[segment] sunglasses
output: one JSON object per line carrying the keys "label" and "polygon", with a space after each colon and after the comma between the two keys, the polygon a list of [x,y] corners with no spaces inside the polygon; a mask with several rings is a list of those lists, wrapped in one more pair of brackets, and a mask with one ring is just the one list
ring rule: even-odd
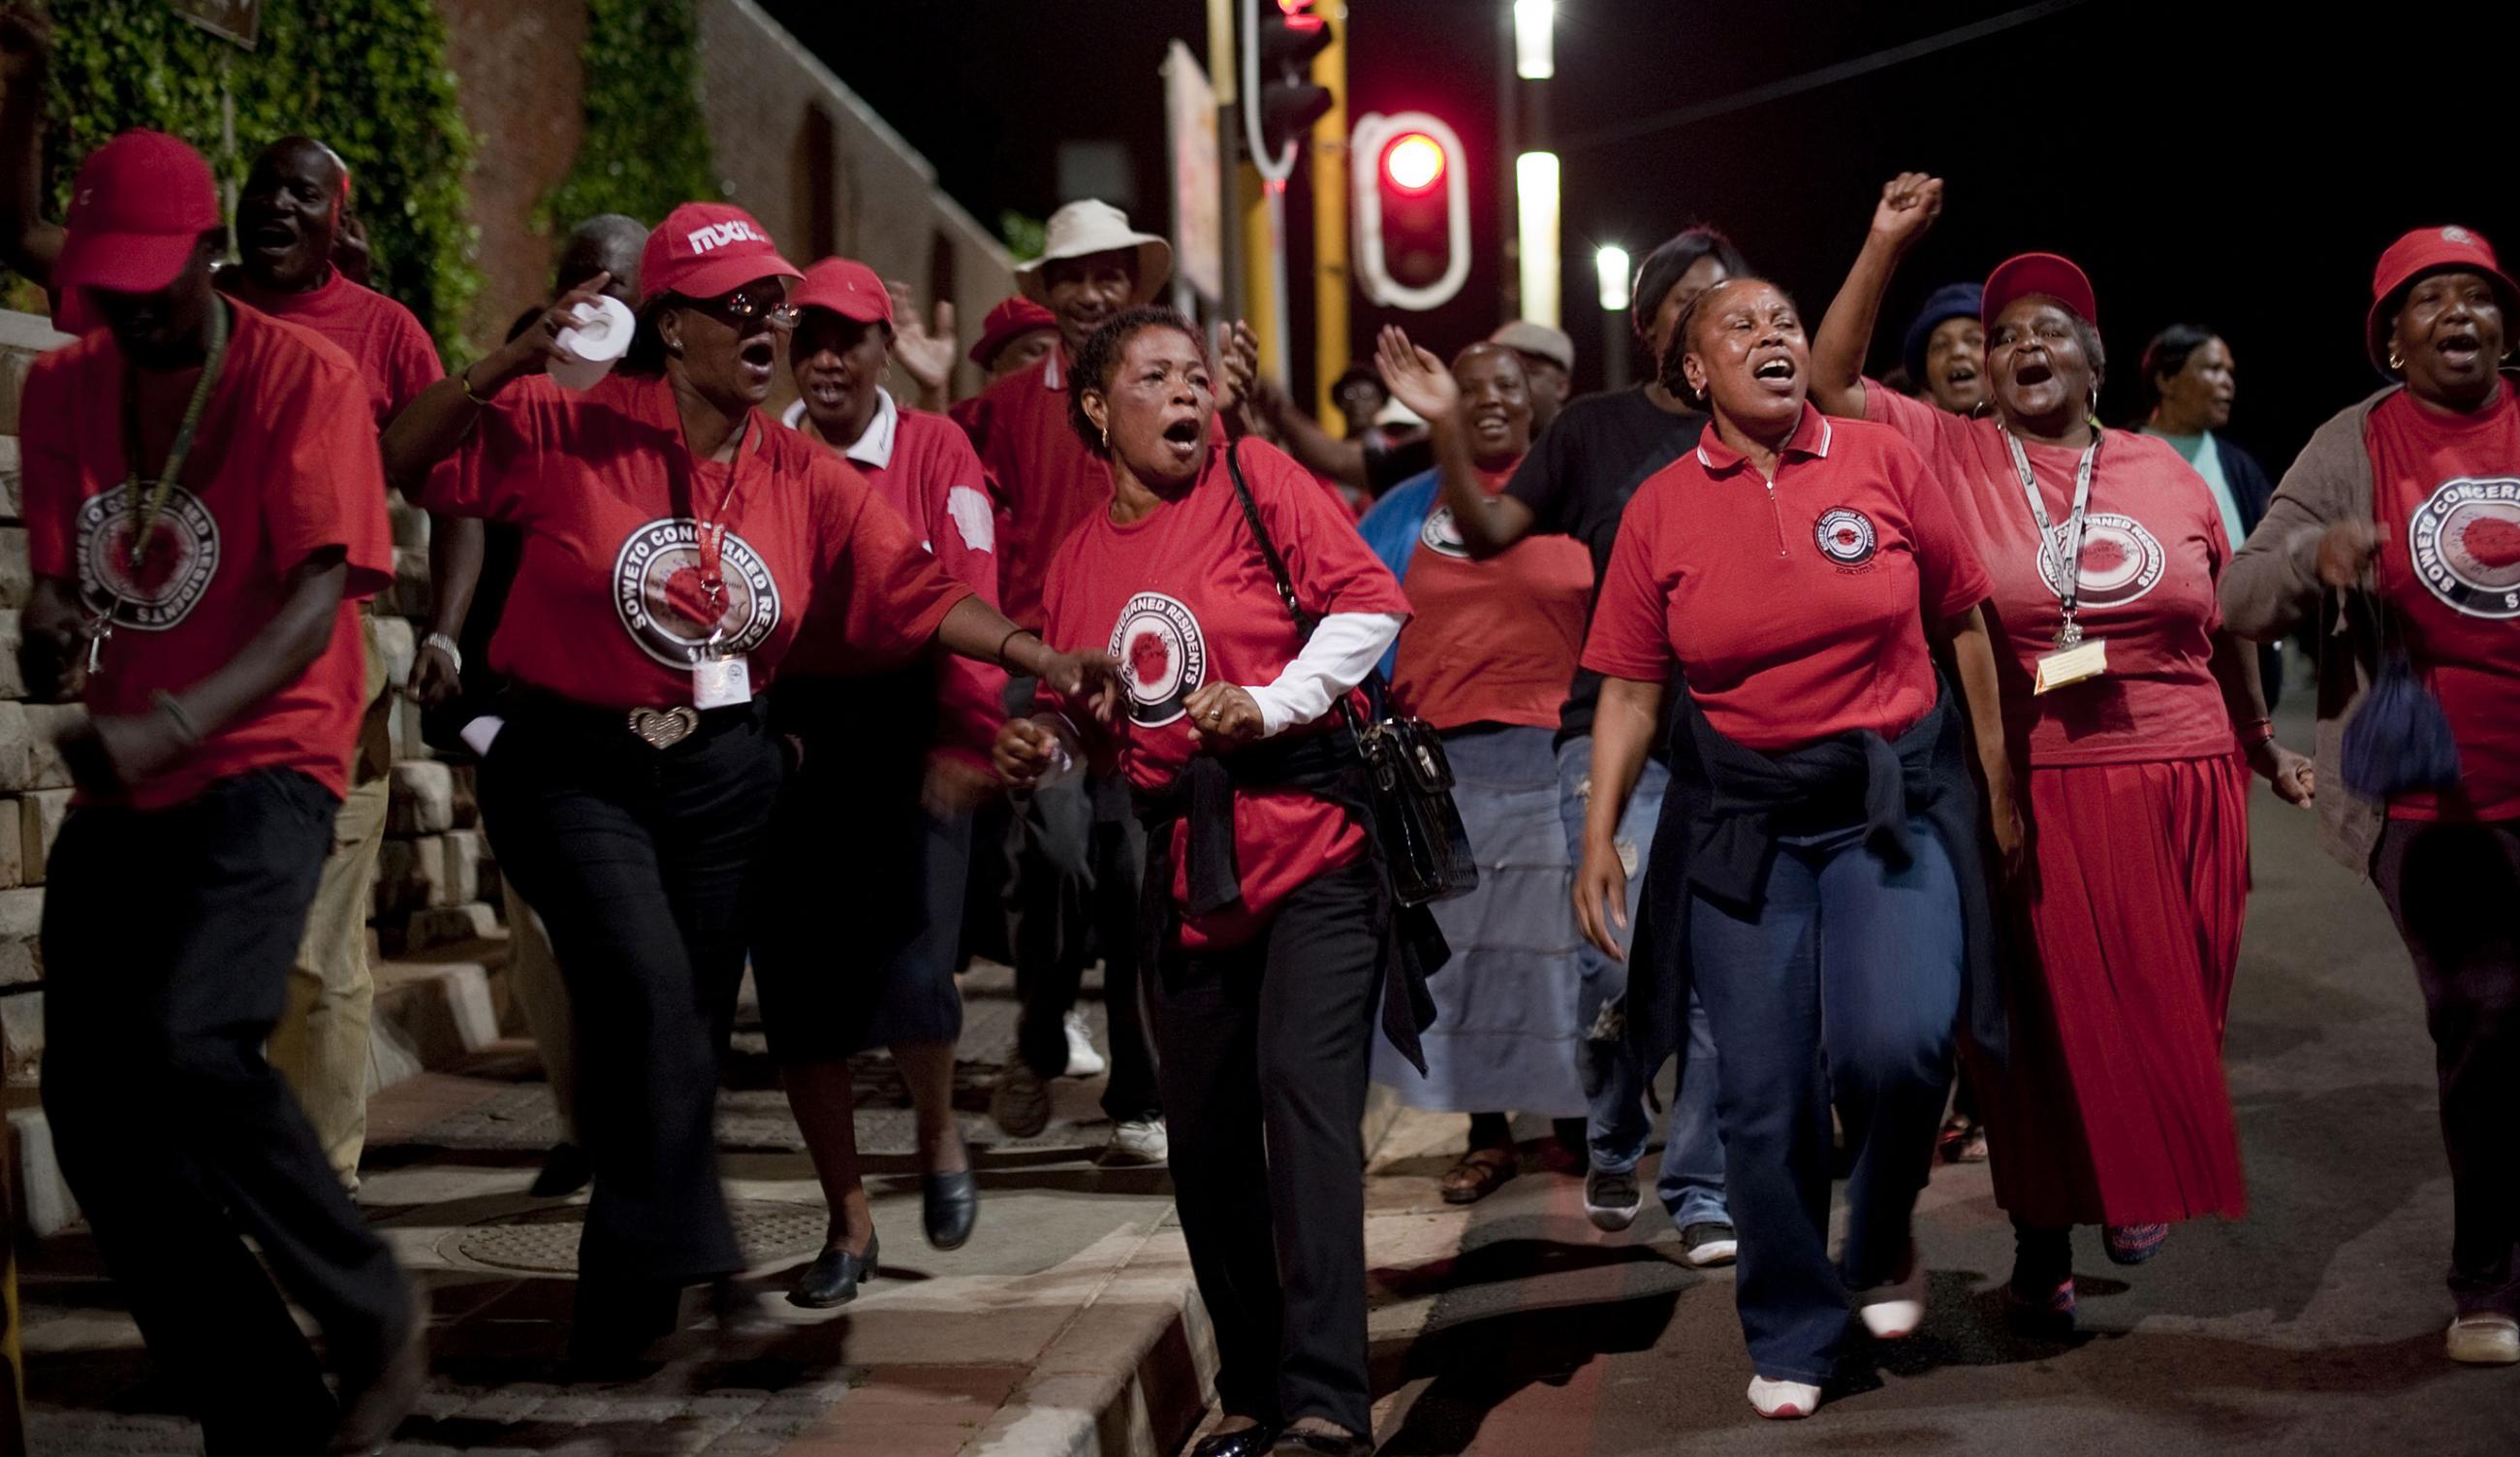
{"label": "sunglasses", "polygon": [[748,286],[712,298],[684,300],[685,305],[706,314],[739,331],[758,318],[779,330],[792,330],[799,320],[800,311],[787,303],[784,292],[771,287]]}

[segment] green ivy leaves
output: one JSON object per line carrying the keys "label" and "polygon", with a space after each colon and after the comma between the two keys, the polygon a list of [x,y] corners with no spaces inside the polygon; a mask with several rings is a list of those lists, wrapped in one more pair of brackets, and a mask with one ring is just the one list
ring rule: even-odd
{"label": "green ivy leaves", "polygon": [[541,205],[536,223],[544,231],[557,233],[598,213],[619,212],[653,226],[674,205],[722,197],[711,161],[705,122],[699,104],[698,27],[694,0],[588,0],[588,36],[583,53],[584,133],[570,175]]}

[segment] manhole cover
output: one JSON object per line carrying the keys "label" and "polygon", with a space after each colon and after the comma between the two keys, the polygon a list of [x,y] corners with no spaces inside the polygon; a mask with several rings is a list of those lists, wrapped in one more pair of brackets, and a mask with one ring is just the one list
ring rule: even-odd
{"label": "manhole cover", "polygon": [[[439,1252],[448,1258],[487,1268],[526,1272],[574,1274],[585,1210],[582,1204],[531,1210],[479,1223],[453,1232],[439,1243]],[[737,1238],[750,1264],[759,1265],[820,1250],[825,1235],[827,1215],[823,1207],[765,1201],[735,1201],[730,1207]]]}

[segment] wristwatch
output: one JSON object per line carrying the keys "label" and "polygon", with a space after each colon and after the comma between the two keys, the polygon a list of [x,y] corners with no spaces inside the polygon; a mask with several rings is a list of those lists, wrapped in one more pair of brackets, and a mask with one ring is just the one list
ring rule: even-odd
{"label": "wristwatch", "polygon": [[460,647],[454,639],[441,632],[429,632],[422,641],[423,648],[435,648],[446,656],[460,676],[464,660]]}

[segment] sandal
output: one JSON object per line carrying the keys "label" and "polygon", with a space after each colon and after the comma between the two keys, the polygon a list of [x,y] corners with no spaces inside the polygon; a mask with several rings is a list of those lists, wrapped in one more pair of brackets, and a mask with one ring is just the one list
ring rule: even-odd
{"label": "sandal", "polygon": [[1469,1151],[1444,1174],[1439,1182],[1439,1191],[1445,1203],[1458,1206],[1473,1204],[1486,1197],[1518,1172],[1518,1154],[1511,1148],[1482,1148]]}

